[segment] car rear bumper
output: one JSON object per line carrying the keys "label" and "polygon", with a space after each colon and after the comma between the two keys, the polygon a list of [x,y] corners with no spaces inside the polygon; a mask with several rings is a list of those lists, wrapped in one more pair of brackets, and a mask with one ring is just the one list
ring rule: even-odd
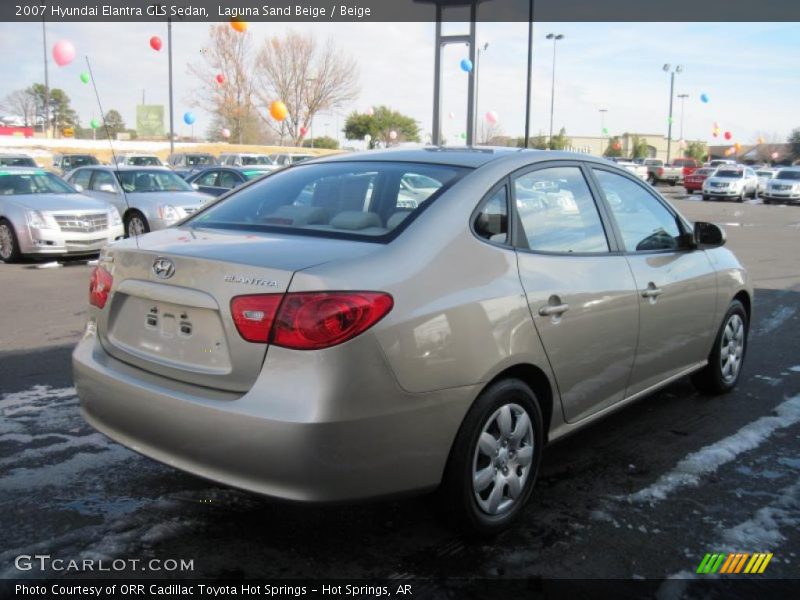
{"label": "car rear bumper", "polygon": [[[364,397],[340,396],[343,405],[364,407],[362,414],[332,415],[328,407],[344,391],[332,383],[328,389],[320,389],[318,397],[308,397],[306,381],[286,382],[276,386],[275,398],[270,396],[270,376],[266,367],[251,390],[243,395],[215,392],[154,375],[119,361],[107,354],[95,335],[86,335],[73,352],[74,376],[84,418],[97,430],[133,450],[174,467],[223,484],[277,498],[311,502],[331,502],[369,498],[434,488],[440,482],[451,444],[476,391],[473,387],[449,389],[427,394],[409,394],[398,387],[389,371],[375,375],[390,378],[393,390],[379,398],[369,384],[360,383]],[[285,380],[296,376],[307,381],[312,375],[302,368],[276,374]],[[295,398],[281,398],[284,389],[294,389]],[[286,401],[304,407],[299,411]]]}

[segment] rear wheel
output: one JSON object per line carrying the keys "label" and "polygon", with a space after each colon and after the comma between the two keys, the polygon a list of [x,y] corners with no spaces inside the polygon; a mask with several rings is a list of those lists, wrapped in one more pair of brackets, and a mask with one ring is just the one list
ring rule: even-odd
{"label": "rear wheel", "polygon": [[150,231],[149,223],[144,215],[137,211],[132,211],[127,217],[125,221],[125,233],[127,237],[132,237],[142,235]]}
{"label": "rear wheel", "polygon": [[740,203],[744,202],[747,198],[747,193],[746,188],[743,188],[743,189],[741,193],[737,198],[736,196],[736,202]]}
{"label": "rear wheel", "polygon": [[738,381],[746,352],[749,325],[746,311],[740,301],[734,300],[731,304],[724,318],[716,340],[708,359],[708,364],[701,370],[692,375],[692,381],[696,388],[702,392],[715,395],[729,392],[735,387]]}
{"label": "rear wheel", "polygon": [[536,397],[528,385],[518,379],[506,379],[493,384],[478,397],[462,424],[451,451],[440,492],[440,499],[446,515],[455,520],[457,525],[473,533],[489,535],[502,531],[517,517],[530,497],[539,468],[544,437],[542,416]]}
{"label": "rear wheel", "polygon": [[0,259],[7,263],[14,262],[20,258],[19,244],[13,227],[10,222],[5,219],[0,219]]}
{"label": "rear wheel", "polygon": [[702,200],[705,201],[709,201],[709,196],[705,194],[702,195]]}

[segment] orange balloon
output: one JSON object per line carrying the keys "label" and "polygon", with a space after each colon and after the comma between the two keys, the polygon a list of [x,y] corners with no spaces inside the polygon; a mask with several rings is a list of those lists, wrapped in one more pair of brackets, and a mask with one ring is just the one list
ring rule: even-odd
{"label": "orange balloon", "polygon": [[242,33],[246,32],[248,27],[248,23],[238,18],[231,18],[231,27],[238,32]]}
{"label": "orange balloon", "polygon": [[270,113],[272,117],[278,121],[284,121],[288,115],[288,110],[285,104],[281,101],[273,101],[270,106]]}

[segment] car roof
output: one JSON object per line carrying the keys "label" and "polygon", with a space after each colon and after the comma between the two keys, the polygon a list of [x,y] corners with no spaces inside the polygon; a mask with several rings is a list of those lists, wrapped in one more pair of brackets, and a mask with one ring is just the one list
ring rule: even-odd
{"label": "car roof", "polygon": [[530,157],[531,163],[543,161],[564,160],[577,160],[594,162],[600,164],[610,164],[606,159],[582,153],[503,147],[455,147],[427,146],[422,148],[377,150],[363,152],[325,156],[310,162],[314,163],[321,159],[325,162],[353,162],[358,161],[406,162],[425,163],[472,168],[477,168],[491,162],[507,159],[512,160],[523,154]]}
{"label": "car roof", "polygon": [[0,166],[0,170],[5,171],[11,171],[30,172],[31,170],[35,170],[47,173],[50,173],[46,169],[42,167],[20,166]]}
{"label": "car roof", "polygon": [[0,157],[7,158],[32,158],[31,156],[26,154],[20,153],[0,153]]}
{"label": "car roof", "polygon": [[147,166],[125,165],[85,165],[74,170],[83,169],[97,169],[123,172],[128,171],[141,171],[139,170],[155,171],[174,172],[166,166]]}

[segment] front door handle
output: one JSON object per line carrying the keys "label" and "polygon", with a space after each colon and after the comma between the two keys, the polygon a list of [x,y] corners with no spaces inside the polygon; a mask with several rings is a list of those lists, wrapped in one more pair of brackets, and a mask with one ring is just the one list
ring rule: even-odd
{"label": "front door handle", "polygon": [[541,316],[551,316],[555,315],[558,316],[564,313],[569,309],[569,305],[564,303],[565,304],[550,305],[546,305],[539,308],[538,313]]}
{"label": "front door handle", "polygon": [[656,298],[664,291],[660,288],[656,287],[654,283],[650,282],[647,288],[642,293],[642,297],[647,298]]}

